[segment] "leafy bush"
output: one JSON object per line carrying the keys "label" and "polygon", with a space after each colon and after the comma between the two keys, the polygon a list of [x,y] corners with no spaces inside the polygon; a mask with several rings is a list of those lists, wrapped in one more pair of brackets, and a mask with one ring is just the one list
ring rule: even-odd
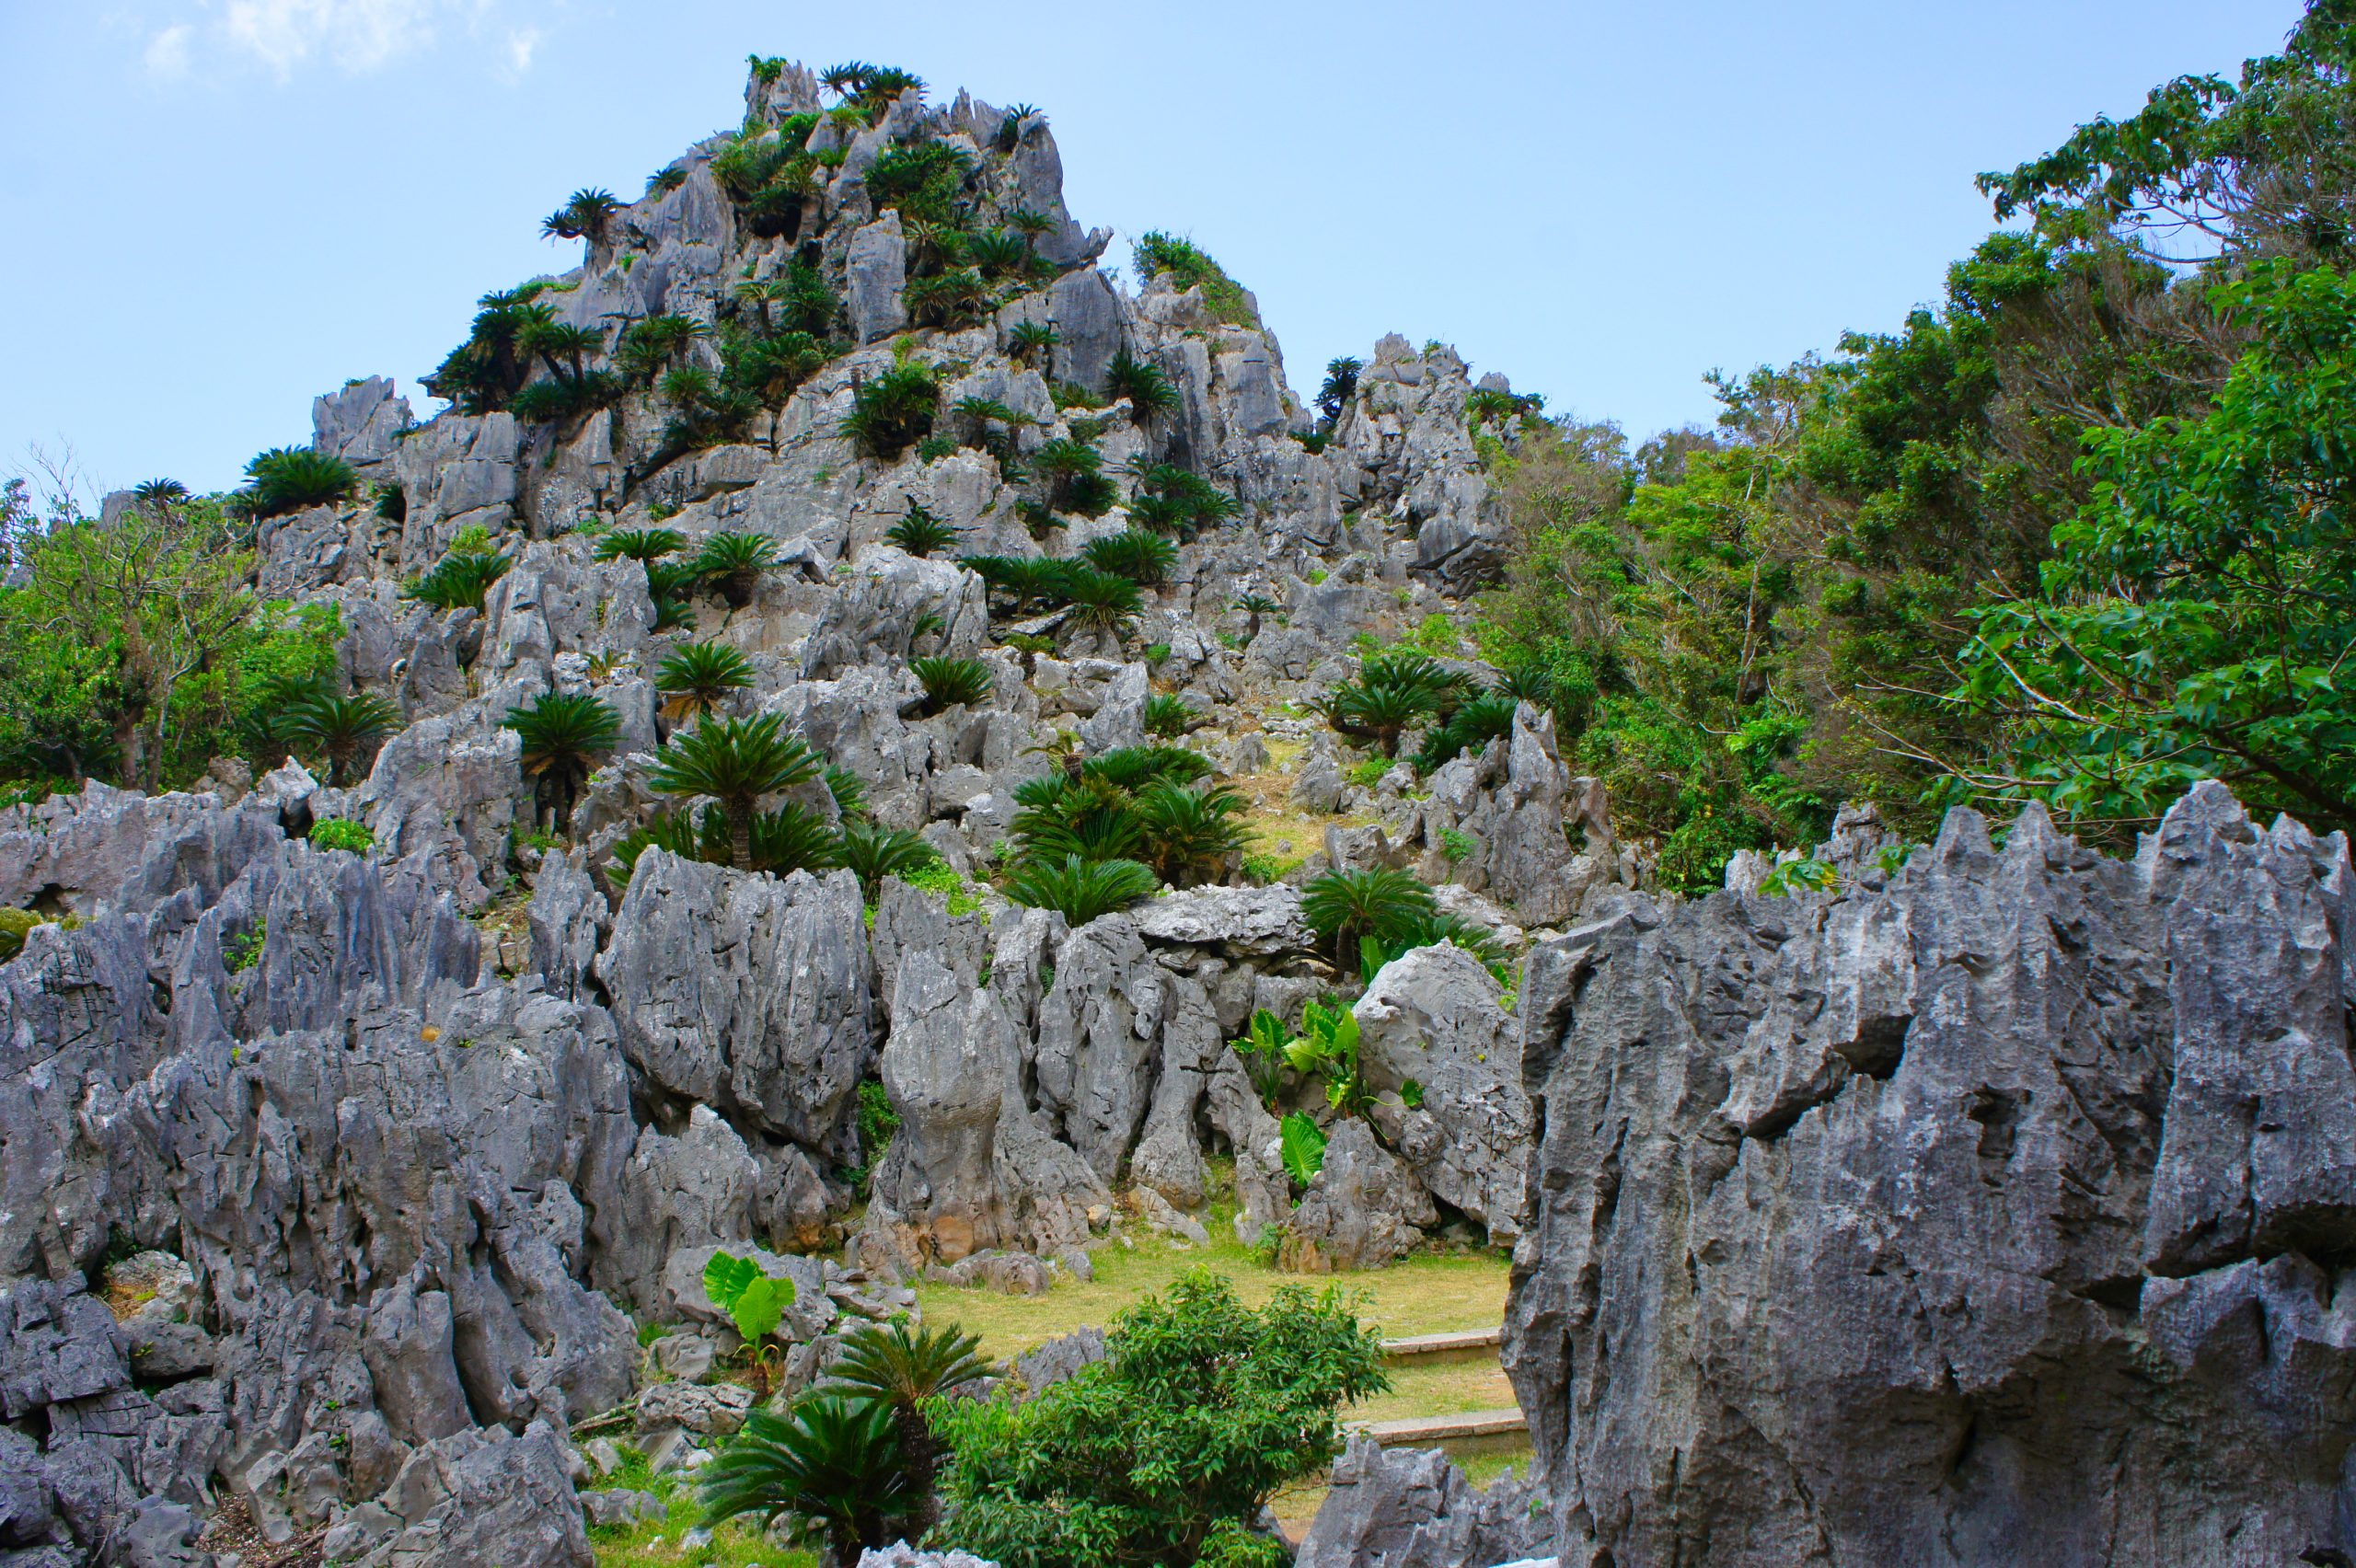
{"label": "leafy bush", "polygon": [[1105,915],[1118,912],[1153,895],[1160,884],[1151,870],[1128,859],[1085,860],[1077,855],[1067,855],[1059,864],[1042,861],[1022,866],[1010,882],[1007,894],[1017,904],[1060,912],[1074,928]]}
{"label": "leafy bush", "polygon": [[656,792],[679,796],[713,796],[726,819],[732,864],[744,869],[756,864],[753,838],[758,800],[816,778],[822,760],[800,737],[783,732],[781,716],[772,713],[747,720],[719,721],[707,717],[687,735],[676,737],[664,748],[648,783]]}
{"label": "leafy bush", "polygon": [[357,474],[344,459],[302,448],[281,447],[262,452],[247,464],[244,497],[255,516],[265,516],[346,500],[357,487]]}
{"label": "leafy bush", "polygon": [[1413,928],[1417,921],[1437,912],[1432,890],[1409,873],[1390,868],[1360,870],[1330,870],[1311,881],[1303,889],[1302,916],[1321,937],[1332,940],[1337,960],[1345,963],[1357,953],[1358,938],[1366,935],[1387,940]]}
{"label": "leafy bush", "polygon": [[871,823],[848,823],[841,832],[841,862],[859,877],[865,895],[872,899],[884,876],[902,876],[941,863],[938,853],[913,831],[883,827]]}
{"label": "leafy bush", "polygon": [[599,537],[593,550],[594,559],[601,561],[628,559],[649,564],[683,548],[685,537],[676,530],[659,527],[649,529],[611,531]]}
{"label": "leafy bush", "polygon": [[823,1546],[831,1563],[854,1563],[864,1551],[881,1549],[905,1534],[917,1505],[904,1467],[891,1410],[872,1401],[815,1391],[798,1400],[783,1417],[759,1409],[700,1474],[707,1520],[713,1523],[748,1514],[798,1543]]}
{"label": "leafy bush", "polygon": [[1053,324],[1026,321],[1016,325],[1008,331],[1007,347],[1011,356],[1025,365],[1036,364],[1060,342],[1059,335]]}
{"label": "leafy bush", "polygon": [[372,694],[342,695],[323,689],[297,702],[284,719],[286,732],[314,747],[329,760],[329,785],[340,788],[349,784],[355,764],[373,753],[377,742],[401,726],[400,711],[384,698]]}
{"label": "leafy bush", "polygon": [[1222,323],[1255,328],[1261,324],[1247,294],[1211,257],[1190,241],[1157,230],[1145,236],[1135,245],[1134,259],[1139,277],[1149,279],[1167,273],[1179,291],[1200,287],[1206,305]]}
{"label": "leafy bush", "polygon": [[1082,567],[1065,571],[1060,591],[1070,610],[1065,624],[1069,628],[1117,639],[1126,634],[1130,620],[1142,607],[1140,590],[1130,579]]}
{"label": "leafy bush", "polygon": [[1105,1358],[1021,1403],[1004,1400],[946,1401],[940,1407],[953,1451],[944,1482],[951,1506],[939,1546],[961,1548],[1010,1568],[1090,1568],[1105,1563],[1267,1562],[1282,1547],[1249,1548],[1249,1534],[1268,1499],[1285,1485],[1319,1473],[1340,1449],[1339,1408],[1387,1389],[1378,1332],[1360,1325],[1340,1294],[1286,1287],[1257,1311],[1243,1306],[1230,1282],[1200,1268],[1183,1275],[1167,1294],[1125,1309],[1110,1327]]}
{"label": "leafy bush", "polygon": [[1127,505],[1132,526],[1173,535],[1184,541],[1241,513],[1242,505],[1233,496],[1184,468],[1166,463],[1147,463],[1132,467],[1137,490]]}
{"label": "leafy bush", "polygon": [[[31,910],[11,907],[0,907],[0,963],[11,961],[20,955],[27,936],[39,926],[54,923],[64,929],[75,929],[82,924],[80,917],[73,915],[54,917]],[[260,944],[255,943],[255,958],[259,959]]]}
{"label": "leafy bush", "polygon": [[1206,718],[1182,698],[1173,694],[1161,693],[1148,697],[1143,714],[1144,728],[1149,734],[1162,739],[1178,739],[1207,721]]}
{"label": "leafy bush", "polygon": [[1246,841],[1245,830],[1236,819],[1246,802],[1231,787],[1221,785],[1202,790],[1162,779],[1138,792],[1135,804],[1143,859],[1163,882],[1182,887],[1218,878],[1230,859],[1240,856]]}
{"label": "leafy bush", "polygon": [[902,519],[884,533],[886,541],[911,555],[925,558],[954,548],[958,536],[957,530],[938,519],[920,504],[910,502]]}
{"label": "leafy bush", "polygon": [[1172,543],[1154,534],[1133,529],[1091,541],[1082,549],[1082,557],[1095,570],[1126,578],[1143,587],[1161,583],[1176,563],[1177,552]]}
{"label": "leafy bush", "polygon": [[1499,692],[1482,695],[1465,703],[1443,724],[1432,730],[1414,759],[1417,770],[1428,774],[1467,750],[1476,750],[1511,732],[1518,699],[1508,693]]}
{"label": "leafy bush", "polygon": [[503,554],[452,550],[429,572],[403,583],[402,595],[447,610],[467,609],[482,610],[488,588],[506,574],[514,559]]}
{"label": "leafy bush", "polygon": [[1355,357],[1344,356],[1330,360],[1315,400],[1320,410],[1322,424],[1329,433],[1356,395],[1364,363]]}
{"label": "leafy bush", "polygon": [[933,368],[910,361],[876,375],[853,389],[851,411],[840,421],[840,433],[866,455],[889,461],[933,430],[941,387]]}
{"label": "leafy bush", "polygon": [[1106,385],[1114,398],[1128,400],[1135,421],[1145,425],[1177,409],[1182,399],[1165,372],[1152,363],[1133,358],[1125,348],[1115,351],[1106,371]]}
{"label": "leafy bush", "polygon": [[927,713],[937,713],[952,706],[976,706],[986,700],[991,692],[994,681],[987,666],[977,660],[948,657],[921,657],[909,661],[909,667],[925,689]]}
{"label": "leafy bush", "polygon": [[653,685],[667,698],[664,711],[671,718],[700,717],[713,711],[733,691],[750,688],[756,682],[751,665],[741,651],[725,644],[707,642],[684,645],[667,654],[656,670]]}
{"label": "leafy bush", "polygon": [[913,146],[896,146],[884,151],[870,167],[865,180],[872,202],[877,211],[897,207],[904,218],[947,224],[955,219],[955,206],[971,165],[965,153],[943,142],[928,142]]}
{"label": "leafy bush", "polygon": [[314,847],[330,850],[343,850],[365,854],[374,845],[373,832],[363,824],[346,818],[326,818],[315,821],[307,836],[308,841]]}

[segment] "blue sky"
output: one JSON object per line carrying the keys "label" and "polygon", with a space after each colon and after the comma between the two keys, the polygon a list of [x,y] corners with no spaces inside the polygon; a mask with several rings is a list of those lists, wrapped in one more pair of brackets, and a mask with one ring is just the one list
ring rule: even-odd
{"label": "blue sky", "polygon": [[0,251],[0,472],[69,443],[97,488],[160,476],[222,488],[260,447],[306,439],[311,395],[370,373],[413,382],[463,335],[475,296],[574,259],[538,237],[538,218],[583,184],[629,193],[687,144],[736,119],[746,52],[904,64],[935,86],[1045,110],[1064,150],[1069,205],[1083,224],[1188,233],[1256,293],[1304,394],[1330,356],[1364,352],[1385,330],[1445,340],[1563,410],[1618,419],[1635,435],[1711,417],[1703,373],[1788,360],[1852,329],[1886,329],[1939,292],[1943,269],[1991,226],[1971,176],[2041,153],[2094,113],[2128,113],[2164,78],[2272,52],[2301,10],[2295,0],[1982,0],[1969,7],[1862,0],[1394,4],[1380,0],[1038,6],[903,0],[891,7],[777,0],[0,0],[0,189],[10,240]]}

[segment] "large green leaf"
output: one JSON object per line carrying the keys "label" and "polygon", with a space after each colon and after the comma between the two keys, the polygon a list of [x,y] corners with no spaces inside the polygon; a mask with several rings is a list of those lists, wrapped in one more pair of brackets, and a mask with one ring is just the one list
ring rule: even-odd
{"label": "large green leaf", "polygon": [[1311,1183],[1322,1169],[1327,1138],[1312,1119],[1304,1113],[1295,1112],[1285,1116],[1281,1124],[1281,1157],[1288,1173],[1297,1184],[1306,1187]]}
{"label": "large green leaf", "polygon": [[797,1298],[791,1279],[767,1276],[751,1258],[739,1258],[722,1250],[708,1262],[702,1280],[713,1305],[729,1313],[740,1334],[749,1345],[772,1333],[781,1320],[783,1309]]}

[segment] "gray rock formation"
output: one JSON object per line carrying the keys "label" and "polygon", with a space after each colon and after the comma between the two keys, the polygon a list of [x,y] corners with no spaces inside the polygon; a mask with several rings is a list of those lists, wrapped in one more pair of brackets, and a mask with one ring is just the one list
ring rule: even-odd
{"label": "gray rock formation", "polygon": [[861,904],[856,878],[838,872],[823,881],[802,872],[784,880],[739,872],[650,850],[638,866],[595,971],[608,994],[623,1052],[657,1088],[685,1100],[726,1108],[816,1154],[852,1157],[848,1119],[854,1089],[872,1060],[871,1000]]}
{"label": "gray rock formation", "polygon": [[1342,1119],[1330,1130],[1322,1167],[1287,1224],[1278,1252],[1279,1266],[1299,1272],[1323,1273],[1383,1267],[1403,1254],[1438,1217],[1428,1194],[1403,1161],[1379,1145],[1368,1122],[1354,1116]]}
{"label": "gray rock formation", "polygon": [[1541,1108],[1531,1228],[1519,1245],[1506,1347],[1565,1562],[1909,1564],[2331,1562],[2356,1549],[2347,1530],[2351,1325],[2337,1275],[2356,1232],[2356,1074],[2348,1058],[2352,880],[2344,841],[2251,824],[2222,786],[2204,784],[2179,802],[2133,860],[2108,860],[2057,835],[2040,810],[2025,812],[1999,851],[1978,817],[1958,811],[1896,878],[1782,899],[1727,894],[1669,907],[1627,895],[1533,955],[1523,996],[1525,1084]]}
{"label": "gray rock formation", "polygon": [[1328,1493],[1295,1555],[1295,1568],[1485,1568],[1539,1555],[1549,1550],[1551,1525],[1543,1495],[1523,1481],[1505,1477],[1485,1489],[1477,1488],[1438,1450],[1386,1450],[1363,1435],[1353,1437],[1332,1469]]}
{"label": "gray rock formation", "polygon": [[1524,1210],[1524,1179],[1531,1133],[1530,1106],[1519,1080],[1519,1026],[1499,1008],[1496,979],[1470,953],[1448,944],[1412,950],[1380,971],[1353,1009],[1361,1030],[1361,1069],[1377,1090],[1398,1090],[1411,1078],[1422,1087],[1420,1106],[1402,1113],[1395,1145],[1428,1193],[1482,1223],[1494,1241],[1509,1242],[1520,1233]]}

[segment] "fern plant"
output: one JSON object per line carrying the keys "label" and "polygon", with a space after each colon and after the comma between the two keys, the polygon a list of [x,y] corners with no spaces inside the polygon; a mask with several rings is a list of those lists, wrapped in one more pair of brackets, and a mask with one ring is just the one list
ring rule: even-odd
{"label": "fern plant", "polygon": [[722,532],[708,536],[692,563],[698,578],[717,591],[732,609],[742,609],[750,603],[763,576],[775,568],[778,559],[774,542],[765,536],[739,532]]}
{"label": "fern plant", "polygon": [[850,823],[841,832],[841,863],[859,876],[865,896],[872,901],[884,876],[906,877],[938,862],[941,856],[915,832],[884,827],[871,823]]}
{"label": "fern plant", "polygon": [[1438,911],[1431,889],[1404,870],[1379,868],[1361,870],[1331,870],[1308,882],[1302,890],[1302,914],[1312,928],[1334,944],[1336,962],[1345,965],[1357,951],[1358,938],[1370,935],[1380,940],[1392,940]]}
{"label": "fern plant", "polygon": [[1208,721],[1182,698],[1174,694],[1158,693],[1149,697],[1143,710],[1144,726],[1148,734],[1163,739],[1178,739]]}
{"label": "fern plant", "polygon": [[254,516],[262,517],[343,501],[357,488],[357,476],[351,465],[342,458],[303,448],[282,447],[263,451],[247,464],[244,500]]}
{"label": "fern plant", "polygon": [[372,694],[351,695],[319,692],[298,703],[287,716],[283,728],[289,733],[316,746],[329,765],[329,785],[340,788],[349,784],[355,763],[373,751],[377,742],[401,726],[400,711],[384,698]]}
{"label": "fern plant", "polygon": [[506,574],[514,559],[503,554],[453,550],[430,571],[403,584],[402,595],[445,610],[467,609],[482,610],[489,587]]}
{"label": "fern plant", "polygon": [[842,419],[838,432],[865,455],[889,461],[932,431],[941,389],[935,371],[912,360],[883,372],[854,386],[851,411]]}
{"label": "fern plant", "polygon": [[802,738],[784,732],[780,715],[767,714],[749,720],[719,721],[707,718],[684,737],[676,737],[663,751],[648,783],[656,792],[676,796],[710,796],[719,802],[728,828],[732,863],[743,869],[754,865],[753,835],[758,800],[816,778],[823,762]]}

